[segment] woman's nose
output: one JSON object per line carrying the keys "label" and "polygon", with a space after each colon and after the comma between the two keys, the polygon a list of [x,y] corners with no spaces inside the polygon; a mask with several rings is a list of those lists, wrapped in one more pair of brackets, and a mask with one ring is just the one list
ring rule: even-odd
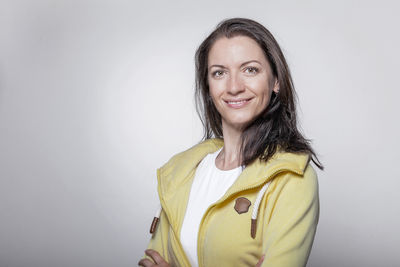
{"label": "woman's nose", "polygon": [[243,91],[244,91],[244,86],[242,81],[240,77],[237,76],[239,75],[232,74],[229,78],[227,86],[227,90],[229,94],[235,95]]}

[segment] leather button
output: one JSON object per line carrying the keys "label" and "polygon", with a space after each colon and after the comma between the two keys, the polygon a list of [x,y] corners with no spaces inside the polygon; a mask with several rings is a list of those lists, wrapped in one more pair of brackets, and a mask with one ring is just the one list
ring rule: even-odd
{"label": "leather button", "polygon": [[240,197],[236,199],[236,202],[234,208],[238,213],[239,214],[245,213],[248,212],[249,208],[251,204],[251,203],[247,198],[243,197]]}

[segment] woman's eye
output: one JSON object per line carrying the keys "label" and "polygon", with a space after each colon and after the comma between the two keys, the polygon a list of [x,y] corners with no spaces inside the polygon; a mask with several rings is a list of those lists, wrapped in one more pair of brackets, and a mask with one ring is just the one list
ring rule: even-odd
{"label": "woman's eye", "polygon": [[223,71],[217,70],[219,71],[215,71],[212,73],[213,77],[216,77],[217,78],[222,76],[223,75]]}
{"label": "woman's eye", "polygon": [[254,74],[258,73],[259,69],[255,67],[249,67],[245,69],[245,72],[250,74]]}

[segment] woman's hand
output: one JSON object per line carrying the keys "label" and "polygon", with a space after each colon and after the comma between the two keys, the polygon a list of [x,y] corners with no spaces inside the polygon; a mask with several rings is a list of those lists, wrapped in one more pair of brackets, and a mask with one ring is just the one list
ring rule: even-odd
{"label": "woman's hand", "polygon": [[[146,250],[145,249],[145,254],[150,257],[152,258],[152,260],[156,263],[154,263],[148,259],[143,259],[139,261],[138,265],[146,267],[170,267],[170,266],[160,255],[157,251],[150,249]],[[266,255],[262,255],[262,256],[255,267],[260,267],[264,260],[264,256]]]}
{"label": "woman's hand", "polygon": [[260,267],[262,264],[264,260],[265,255],[262,255],[262,256],[256,266],[256,267]]}
{"label": "woman's hand", "polygon": [[145,249],[145,254],[151,258],[154,262],[153,262],[148,259],[143,259],[139,261],[138,265],[146,267],[168,267],[170,266],[160,255],[157,251],[151,249],[147,249],[146,251]]}

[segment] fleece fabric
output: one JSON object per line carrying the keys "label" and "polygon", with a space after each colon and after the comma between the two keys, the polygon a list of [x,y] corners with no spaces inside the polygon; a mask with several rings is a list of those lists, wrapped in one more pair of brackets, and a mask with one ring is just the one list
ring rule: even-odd
{"label": "fleece fabric", "polygon": [[[319,200],[317,175],[314,169],[310,164],[310,155],[301,153],[291,153],[278,150],[267,162],[257,160],[245,167],[243,171],[235,182],[221,198],[207,209],[201,221],[198,236],[198,243],[197,250],[199,267],[242,266],[255,266],[263,254],[265,256],[261,267],[297,267],[306,265],[312,246],[317,227],[319,215]],[[207,154],[215,152],[223,146],[223,139],[209,139],[193,147],[172,157],[168,162],[157,170],[158,186],[158,193],[162,209],[157,227],[150,240],[148,247],[157,251],[172,266],[191,266],[184,252],[179,238],[192,184],[197,166]],[[260,189],[269,182],[258,208],[257,220],[255,224],[255,236],[251,236],[252,215],[255,201]],[[238,204],[249,203],[248,211]]]}

